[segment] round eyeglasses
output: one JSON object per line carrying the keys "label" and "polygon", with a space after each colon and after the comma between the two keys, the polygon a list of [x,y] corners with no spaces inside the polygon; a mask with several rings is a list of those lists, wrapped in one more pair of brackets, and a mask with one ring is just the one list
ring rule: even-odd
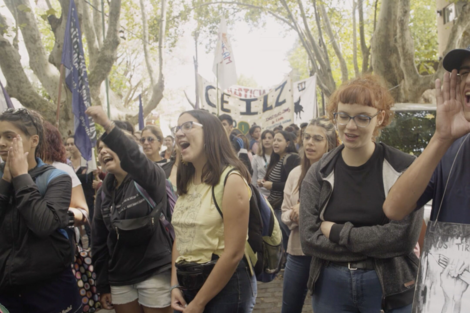
{"label": "round eyeglasses", "polygon": [[350,120],[354,121],[357,127],[365,128],[366,127],[370,124],[371,120],[381,112],[379,110],[375,115],[371,116],[365,114],[361,114],[354,116],[350,116],[347,114],[343,112],[335,113],[333,114],[336,124],[340,126],[344,126],[348,124]]}

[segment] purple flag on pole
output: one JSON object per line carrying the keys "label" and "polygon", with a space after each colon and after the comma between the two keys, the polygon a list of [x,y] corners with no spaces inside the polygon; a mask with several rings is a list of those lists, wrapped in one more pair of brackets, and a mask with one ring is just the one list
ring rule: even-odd
{"label": "purple flag on pole", "polygon": [[1,85],[2,92],[0,95],[0,114],[9,108],[14,108],[14,107],[10,98],[8,94],[4,88],[3,84],[0,81],[0,87]]}
{"label": "purple flag on pole", "polygon": [[75,129],[75,144],[85,160],[90,161],[92,158],[92,149],[96,143],[96,131],[94,122],[85,114],[86,109],[91,106],[91,101],[88,82],[85,60],[77,11],[74,0],[70,0],[68,18],[65,33],[62,55],[62,63],[66,69],[66,83],[68,87],[72,92],[72,110],[75,117],[74,121]]}
{"label": "purple flag on pole", "polygon": [[143,107],[141,96],[141,93],[139,96],[139,130],[141,130],[145,127],[144,124]]}

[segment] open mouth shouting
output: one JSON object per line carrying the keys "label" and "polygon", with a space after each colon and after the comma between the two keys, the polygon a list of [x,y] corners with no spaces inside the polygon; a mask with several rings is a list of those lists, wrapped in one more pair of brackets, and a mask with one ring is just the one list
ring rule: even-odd
{"label": "open mouth shouting", "polygon": [[181,149],[181,152],[185,151],[190,145],[189,142],[185,141],[179,141],[179,145]]}
{"label": "open mouth shouting", "polygon": [[115,160],[111,157],[112,156],[107,155],[103,157],[103,164],[106,165],[110,162]]}

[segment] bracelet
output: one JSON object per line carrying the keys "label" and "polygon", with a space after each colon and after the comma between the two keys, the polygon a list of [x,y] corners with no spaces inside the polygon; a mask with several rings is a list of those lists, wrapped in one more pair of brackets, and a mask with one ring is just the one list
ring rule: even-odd
{"label": "bracelet", "polygon": [[177,284],[178,285],[175,285],[171,286],[170,291],[171,294],[172,290],[181,288],[183,286],[181,286]]}

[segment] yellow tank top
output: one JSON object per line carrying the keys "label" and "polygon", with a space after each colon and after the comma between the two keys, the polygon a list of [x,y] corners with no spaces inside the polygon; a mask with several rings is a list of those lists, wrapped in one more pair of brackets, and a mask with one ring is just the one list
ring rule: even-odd
{"label": "yellow tank top", "polygon": [[[198,185],[188,184],[188,193],[179,197],[175,205],[174,212],[172,218],[172,223],[175,230],[176,240],[176,247],[180,256],[177,258],[176,263],[184,261],[188,262],[205,263],[211,261],[212,253],[221,256],[224,250],[224,225],[223,220],[216,207],[212,197],[212,186],[203,183]],[[251,190],[246,181],[244,180],[249,193],[249,198],[251,198]],[[233,174],[242,176],[237,172],[233,172],[229,175]]]}

